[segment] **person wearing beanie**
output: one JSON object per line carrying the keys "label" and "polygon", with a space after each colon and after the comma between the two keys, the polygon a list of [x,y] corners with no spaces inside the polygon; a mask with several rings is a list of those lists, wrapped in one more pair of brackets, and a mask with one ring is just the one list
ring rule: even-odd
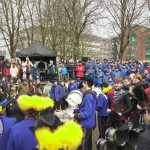
{"label": "person wearing beanie", "polygon": [[73,121],[67,121],[66,123],[62,124],[60,120],[57,116],[50,114],[46,114],[48,115],[41,116],[38,120],[36,125],[34,126],[28,127],[35,136],[38,143],[34,150],[74,150],[78,148],[78,147],[81,143],[83,135],[83,133],[82,129],[80,125]]}
{"label": "person wearing beanie", "polygon": [[37,144],[36,140],[33,134],[30,132],[29,127],[34,125],[35,124],[37,119],[40,115],[40,111],[41,111],[49,107],[53,107],[54,105],[53,101],[50,98],[46,97],[42,97],[35,95],[34,96],[22,95],[21,97],[20,95],[17,101],[17,102],[20,108],[24,111],[26,111],[26,119],[22,121],[17,123],[11,127],[11,129],[7,146],[7,149],[5,150],[33,150],[34,148]]}
{"label": "person wearing beanie", "polygon": [[6,96],[2,93],[0,93],[0,149],[2,150],[6,150],[7,148],[7,144],[9,137],[10,129],[12,125],[16,122],[16,119],[14,118],[9,118],[4,115],[6,111],[6,106],[10,103],[12,99],[9,100],[4,97]]}

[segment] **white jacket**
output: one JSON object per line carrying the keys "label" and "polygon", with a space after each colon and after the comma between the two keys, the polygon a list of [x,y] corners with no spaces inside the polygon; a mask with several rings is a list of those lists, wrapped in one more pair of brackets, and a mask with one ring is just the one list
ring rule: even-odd
{"label": "white jacket", "polygon": [[14,69],[12,66],[10,69],[11,78],[12,77],[17,77],[18,73],[18,69],[15,65]]}

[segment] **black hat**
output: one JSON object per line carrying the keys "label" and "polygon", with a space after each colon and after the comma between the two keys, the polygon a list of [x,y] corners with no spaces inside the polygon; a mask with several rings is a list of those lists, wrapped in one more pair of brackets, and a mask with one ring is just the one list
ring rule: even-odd
{"label": "black hat", "polygon": [[50,130],[53,131],[57,129],[61,124],[62,126],[62,124],[58,116],[50,114],[47,114],[43,116],[39,116],[41,117],[39,118],[35,127],[33,126],[29,127],[29,128],[32,132],[33,133],[34,133],[36,129],[44,127],[49,127]]}
{"label": "black hat", "polygon": [[4,94],[2,93],[0,93],[0,106],[2,106],[2,107],[6,105],[12,101],[14,99],[8,99],[10,100],[6,99],[6,98]]}
{"label": "black hat", "polygon": [[87,76],[83,76],[85,77],[81,77],[82,82],[83,81],[87,81],[91,83],[92,85],[93,83],[93,81]]}

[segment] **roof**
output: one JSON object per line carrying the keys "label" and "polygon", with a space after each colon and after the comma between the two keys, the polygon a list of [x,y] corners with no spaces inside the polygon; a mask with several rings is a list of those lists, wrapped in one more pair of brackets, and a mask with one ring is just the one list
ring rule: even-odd
{"label": "roof", "polygon": [[29,57],[55,57],[57,56],[57,52],[56,52],[42,44],[41,42],[37,41],[36,41],[28,47],[20,51],[16,52],[16,57],[22,57],[20,58]]}

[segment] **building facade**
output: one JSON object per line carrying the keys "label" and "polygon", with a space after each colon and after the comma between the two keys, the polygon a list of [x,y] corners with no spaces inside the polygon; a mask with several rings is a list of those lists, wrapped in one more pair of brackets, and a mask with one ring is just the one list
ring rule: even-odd
{"label": "building facade", "polygon": [[129,42],[130,41],[125,51],[123,56],[123,60],[141,60],[141,61],[143,60],[150,61],[150,28],[148,28],[141,26],[136,26],[132,28],[129,38]]}
{"label": "building facade", "polygon": [[89,48],[85,51],[84,52],[84,57],[90,57],[88,58],[94,57],[96,59],[103,59],[105,58],[109,60],[115,60],[117,59],[116,54],[116,48],[114,44],[113,45],[113,40],[108,38],[104,38],[95,36],[93,36],[92,40],[89,42],[88,42],[86,46]]}

